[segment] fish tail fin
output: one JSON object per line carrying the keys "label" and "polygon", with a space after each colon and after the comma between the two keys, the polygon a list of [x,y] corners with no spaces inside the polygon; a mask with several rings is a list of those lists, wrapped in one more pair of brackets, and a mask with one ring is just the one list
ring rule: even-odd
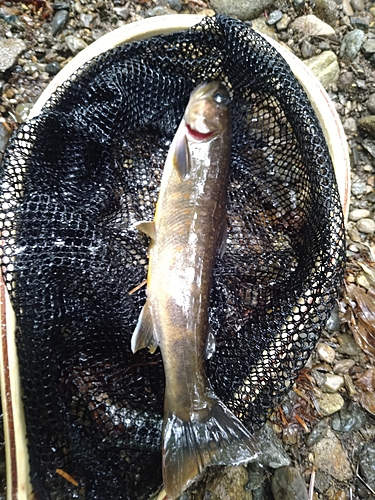
{"label": "fish tail fin", "polygon": [[207,466],[214,465],[237,465],[251,460],[257,457],[256,445],[252,436],[244,426],[220,400],[215,400],[207,417],[200,420],[199,416],[189,421],[183,421],[174,414],[168,414],[164,426],[163,461],[163,480],[168,500],[174,500],[200,475]]}

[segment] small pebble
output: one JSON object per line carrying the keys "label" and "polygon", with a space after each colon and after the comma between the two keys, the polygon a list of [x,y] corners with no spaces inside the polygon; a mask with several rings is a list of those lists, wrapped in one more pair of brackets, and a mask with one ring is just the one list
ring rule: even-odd
{"label": "small pebble", "polygon": [[276,29],[279,31],[285,31],[288,27],[291,21],[291,17],[284,13],[281,19],[276,25]]}
{"label": "small pebble", "polygon": [[342,376],[334,374],[328,373],[327,372],[325,382],[322,386],[321,388],[323,392],[330,393],[334,393],[340,390],[344,385],[344,379]]}
{"label": "small pebble", "polygon": [[282,19],[283,13],[279,10],[275,10],[270,13],[266,20],[266,23],[269,25],[273,25],[277,23]]}
{"label": "small pebble", "polygon": [[368,218],[365,218],[358,220],[356,224],[359,231],[366,234],[371,234],[375,232],[375,221],[372,219]]}
{"label": "small pebble", "polygon": [[67,23],[69,18],[69,12],[66,10],[57,10],[52,20],[51,25],[52,36],[57,36],[63,30]]}
{"label": "small pebble", "polygon": [[343,126],[345,133],[349,135],[358,133],[357,132],[357,123],[356,119],[352,117],[348,117],[343,123]]}
{"label": "small pebble", "polygon": [[369,27],[369,23],[368,19],[360,17],[351,17],[350,20],[353,27],[356,28],[363,30],[365,32],[367,32]]}
{"label": "small pebble", "polygon": [[318,356],[321,360],[330,364],[334,362],[335,356],[335,350],[331,347],[328,345],[324,343],[318,343],[316,350]]}
{"label": "small pebble", "polygon": [[60,64],[56,61],[54,61],[52,62],[47,64],[45,68],[45,69],[49,75],[53,76],[57,74],[58,74],[61,69],[61,68]]}
{"label": "small pebble", "polygon": [[293,467],[281,467],[274,472],[271,482],[271,487],[274,500],[308,500],[308,494],[305,482],[298,470]]}
{"label": "small pebble", "polygon": [[355,361],[352,359],[343,359],[338,361],[337,361],[334,365],[333,369],[334,373],[341,374],[347,374],[351,368],[355,365]]}
{"label": "small pebble", "polygon": [[336,393],[323,393],[321,397],[317,399],[321,412],[323,416],[327,416],[331,415],[342,408],[344,404],[344,400],[340,394]]}
{"label": "small pebble", "polygon": [[327,420],[321,420],[314,426],[308,437],[306,441],[307,447],[311,447],[319,441],[324,437],[326,436],[328,429],[328,425]]}
{"label": "small pebble", "polygon": [[362,428],[366,421],[366,416],[359,406],[357,404],[350,402],[349,404],[344,406],[340,411],[333,415],[331,423],[332,427],[335,431],[342,432],[347,432],[356,431]]}
{"label": "small pebble", "polygon": [[183,10],[183,5],[181,1],[179,0],[168,0],[168,4],[170,8],[177,12],[181,12],[182,8]]}
{"label": "small pebble", "polygon": [[357,392],[352,379],[349,374],[344,374],[344,380],[345,388],[349,397],[353,397]]}
{"label": "small pebble", "polygon": [[341,322],[338,314],[338,310],[337,306],[334,306],[326,322],[325,328],[330,331],[335,331],[339,330]]}
{"label": "small pebble", "polygon": [[33,103],[21,103],[16,106],[15,113],[16,118],[18,123],[23,123],[28,120],[28,116],[30,112],[33,107]]}
{"label": "small pebble", "polygon": [[364,10],[365,5],[364,0],[350,0],[350,3],[352,7],[355,12],[360,12]]}
{"label": "small pebble", "polygon": [[366,182],[362,181],[353,182],[353,183],[351,187],[351,191],[354,196],[359,196],[363,195],[367,193],[367,189]]}
{"label": "small pebble", "polygon": [[360,274],[356,276],[356,284],[368,290],[370,289],[371,285],[369,281],[365,275],[361,273]]}
{"label": "small pebble", "polygon": [[65,42],[67,46],[73,54],[74,55],[78,54],[80,51],[87,47],[87,45],[85,41],[80,38],[76,37],[72,35],[69,35],[65,37]]}
{"label": "small pebble", "polygon": [[306,59],[312,57],[316,52],[316,47],[311,43],[307,40],[304,40],[301,45],[301,53],[303,58]]}
{"label": "small pebble", "polygon": [[364,41],[365,35],[363,31],[359,29],[355,29],[344,36],[340,49],[340,57],[349,61],[353,61],[357,55]]}
{"label": "small pebble", "polygon": [[355,209],[349,212],[349,219],[356,222],[360,220],[360,219],[367,218],[370,216],[370,211],[367,209]]}
{"label": "small pebble", "polygon": [[360,348],[357,345],[352,335],[344,333],[336,336],[337,340],[339,344],[338,350],[337,348],[338,353],[343,354],[350,356],[354,356],[360,354],[361,352]]}

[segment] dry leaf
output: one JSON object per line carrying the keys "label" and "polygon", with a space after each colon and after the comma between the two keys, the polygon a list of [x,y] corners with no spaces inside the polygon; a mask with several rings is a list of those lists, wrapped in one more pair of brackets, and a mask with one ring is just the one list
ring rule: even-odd
{"label": "dry leaf", "polygon": [[359,392],[357,398],[360,403],[367,411],[373,415],[375,415],[375,393],[363,392]]}
{"label": "dry leaf", "polygon": [[354,285],[348,285],[347,289],[348,305],[352,308],[352,313],[348,324],[357,344],[366,354],[375,357],[375,301],[373,297],[365,292],[361,287]]}
{"label": "dry leaf", "polygon": [[355,382],[355,384],[358,389],[357,399],[364,408],[373,415],[375,415],[375,368],[370,368],[359,377]]}

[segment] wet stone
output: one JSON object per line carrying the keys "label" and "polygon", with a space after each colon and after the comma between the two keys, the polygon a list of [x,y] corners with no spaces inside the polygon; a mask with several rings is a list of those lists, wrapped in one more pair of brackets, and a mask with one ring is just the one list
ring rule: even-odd
{"label": "wet stone", "polygon": [[343,127],[346,134],[350,135],[351,134],[356,134],[357,132],[357,123],[356,119],[352,117],[348,117],[343,123]]}
{"label": "wet stone", "polygon": [[360,453],[359,458],[359,467],[361,475],[368,485],[373,489],[375,489],[375,443],[366,443],[363,447]]}
{"label": "wet stone", "polygon": [[271,487],[274,499],[275,500],[308,500],[308,494],[305,482],[299,472],[295,467],[281,467],[274,472],[271,482]]}
{"label": "wet stone", "polygon": [[371,234],[375,232],[375,222],[373,219],[367,218],[363,218],[357,222],[357,227],[360,232],[367,234]]}
{"label": "wet stone", "polygon": [[339,330],[341,322],[338,313],[338,309],[336,305],[332,310],[326,322],[325,328],[330,331],[335,331]]}
{"label": "wet stone", "polygon": [[285,451],[281,442],[276,436],[272,429],[266,425],[255,434],[256,438],[256,442],[260,443],[260,453],[258,458],[259,462],[264,465],[275,469],[284,466],[290,465],[290,459]]}
{"label": "wet stone", "polygon": [[357,392],[352,379],[349,374],[344,374],[344,378],[345,388],[349,397],[353,397],[356,393]]}
{"label": "wet stone", "polygon": [[322,415],[327,416],[331,415],[338,411],[342,408],[344,404],[344,400],[340,394],[336,393],[323,393],[321,397],[318,400],[319,405]]}
{"label": "wet stone", "polygon": [[331,479],[328,474],[326,474],[318,470],[319,471],[316,471],[314,487],[318,493],[324,493],[329,487],[331,483]]}
{"label": "wet stone", "polygon": [[174,11],[179,12],[183,9],[183,5],[181,1],[179,0],[169,0],[168,3],[169,7],[174,10]]}
{"label": "wet stone", "polygon": [[273,25],[280,21],[283,15],[283,14],[280,10],[276,10],[271,12],[266,20],[266,23],[269,25]]}
{"label": "wet stone", "polygon": [[370,55],[375,53],[375,39],[371,39],[373,38],[366,40],[366,41],[363,45],[363,51],[366,53],[364,54]]}
{"label": "wet stone", "polygon": [[28,120],[28,116],[30,112],[33,107],[33,103],[21,103],[16,106],[15,113],[16,118],[18,123],[23,123]]}
{"label": "wet stone", "polygon": [[351,188],[351,193],[355,196],[361,196],[367,193],[367,187],[366,182],[362,181],[355,181],[357,182],[353,182]]}
{"label": "wet stone", "polygon": [[358,29],[356,29],[350,32],[345,35],[340,48],[340,57],[349,61],[353,61],[357,55],[364,41],[365,35],[363,31]]}
{"label": "wet stone", "polygon": [[48,63],[45,68],[46,72],[50,75],[53,76],[57,74],[58,74],[61,69],[61,68],[60,64],[56,61],[50,63]]}
{"label": "wet stone", "polygon": [[370,211],[367,209],[355,209],[349,212],[349,219],[356,222],[361,219],[366,218],[368,218],[370,215]]}
{"label": "wet stone", "polygon": [[[361,144],[364,149],[369,152],[372,157],[375,158],[375,144],[373,140],[365,139],[363,140],[362,140]],[[362,194],[366,194],[367,192],[367,188],[366,186],[366,191]]]}
{"label": "wet stone", "polygon": [[350,403],[344,406],[340,411],[333,415],[331,423],[332,427],[335,431],[342,432],[347,432],[356,431],[362,428],[366,421],[366,417],[364,413],[358,405],[354,403]]}
{"label": "wet stone", "polygon": [[330,475],[339,481],[347,481],[351,479],[353,475],[348,457],[339,440],[330,428],[328,428],[326,436],[314,445],[313,450],[315,461],[315,466],[322,471]]}
{"label": "wet stone", "polygon": [[69,12],[66,10],[57,10],[57,11],[54,16],[51,23],[51,27],[52,35],[55,36],[62,32],[68,21],[69,17]]}
{"label": "wet stone", "polygon": [[124,20],[127,20],[130,15],[130,11],[128,8],[121,6],[117,6],[119,7],[114,7],[113,9],[116,14]]}

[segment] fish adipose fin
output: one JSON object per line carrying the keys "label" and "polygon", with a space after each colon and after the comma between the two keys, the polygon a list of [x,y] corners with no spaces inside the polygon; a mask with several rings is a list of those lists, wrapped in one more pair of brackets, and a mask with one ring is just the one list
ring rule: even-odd
{"label": "fish adipose fin", "polygon": [[175,500],[203,471],[209,465],[237,465],[255,459],[258,455],[253,437],[245,427],[221,401],[216,400],[207,418],[203,421],[183,421],[174,414],[168,416],[165,423],[164,432],[163,455],[163,478],[168,500]]}
{"label": "fish adipose fin", "polygon": [[148,347],[151,353],[155,352],[155,351],[158,346],[158,341],[155,333],[150,306],[147,300],[143,307],[139,317],[137,325],[133,333],[131,341],[131,348],[133,353],[143,348]]}

